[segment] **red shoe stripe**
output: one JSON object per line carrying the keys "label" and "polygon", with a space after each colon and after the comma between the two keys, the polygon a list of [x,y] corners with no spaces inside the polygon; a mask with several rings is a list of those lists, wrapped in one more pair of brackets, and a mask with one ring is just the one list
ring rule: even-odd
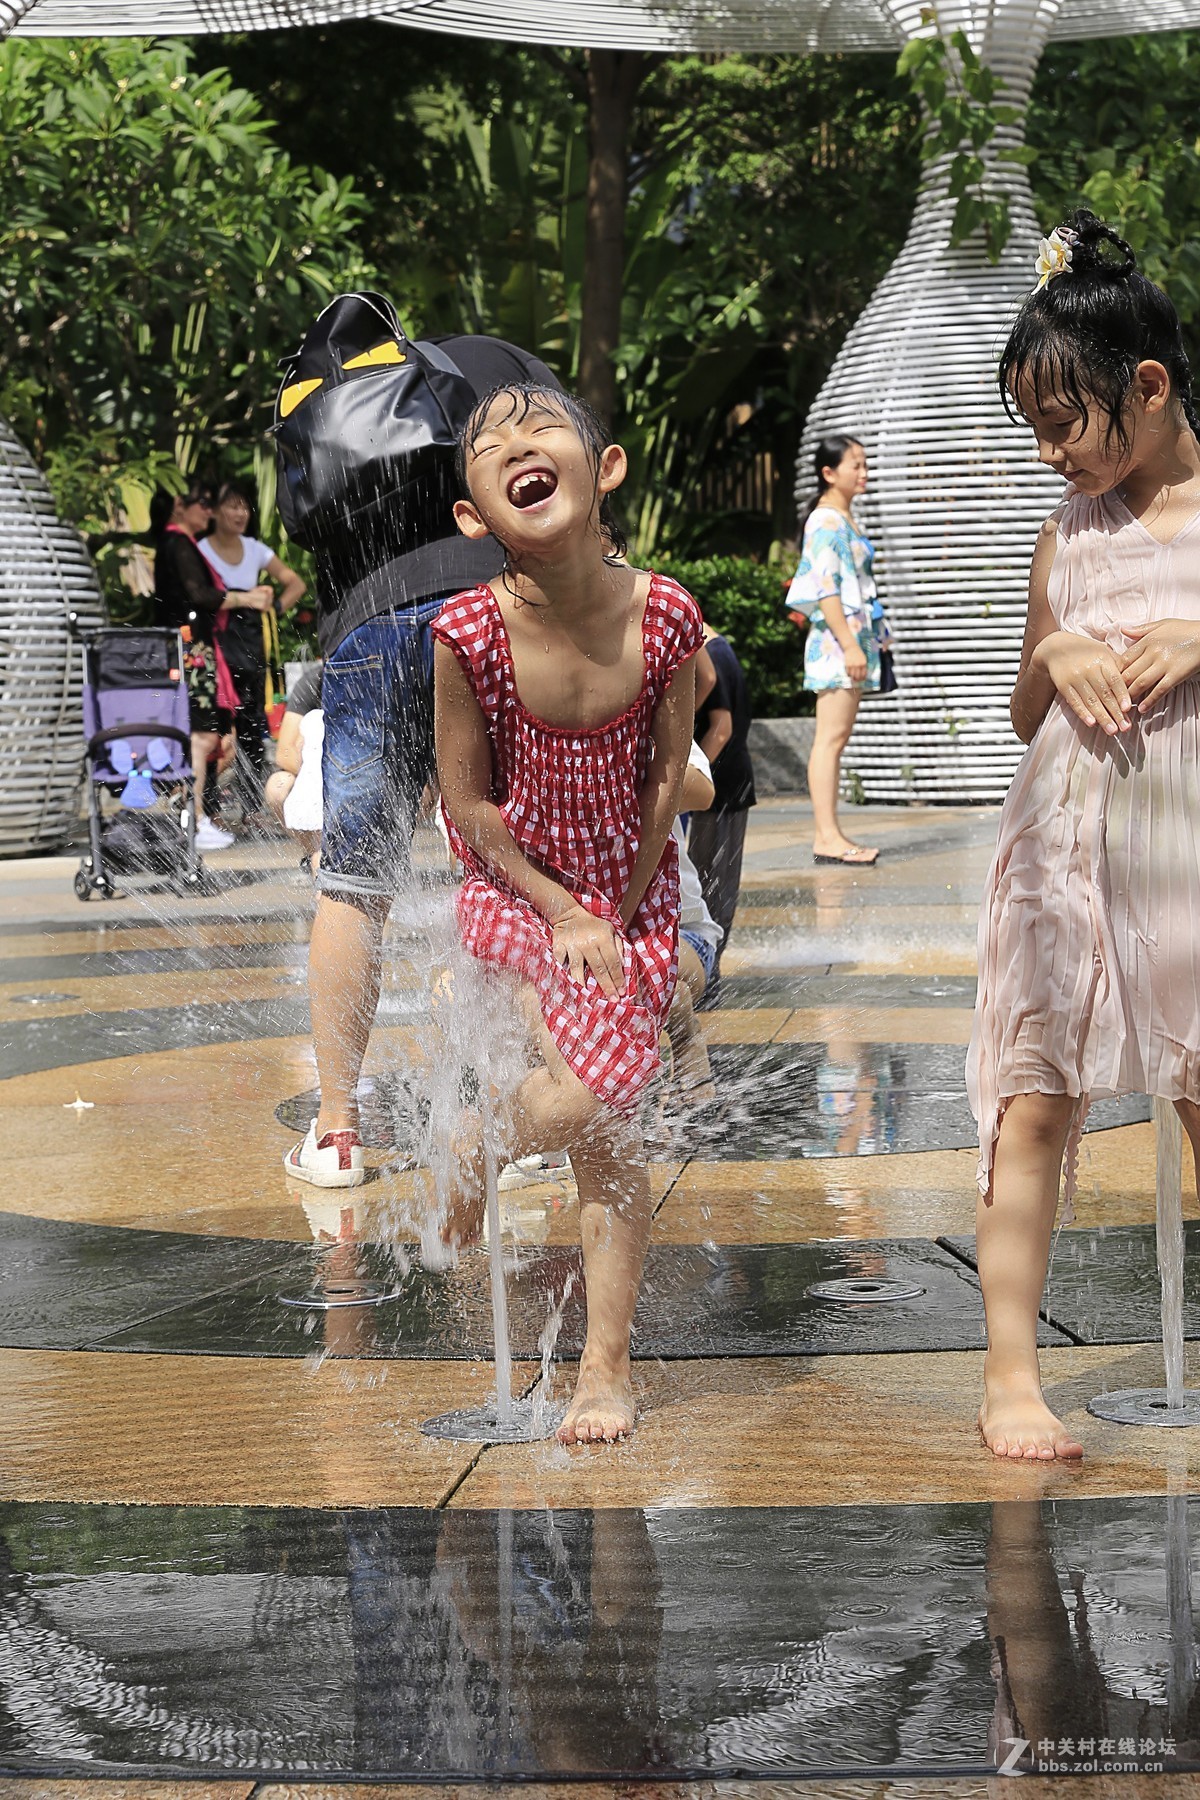
{"label": "red shoe stripe", "polygon": [[339,1159],[339,1171],[351,1169],[353,1165],[351,1153],[352,1148],[361,1148],[361,1140],[357,1132],[349,1130],[342,1130],[327,1133],[318,1140],[317,1149],[321,1150],[336,1146]]}

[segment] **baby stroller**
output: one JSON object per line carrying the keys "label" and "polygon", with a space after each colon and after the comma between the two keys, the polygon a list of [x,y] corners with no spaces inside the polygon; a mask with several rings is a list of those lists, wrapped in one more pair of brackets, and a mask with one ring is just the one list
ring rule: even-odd
{"label": "baby stroller", "polygon": [[[195,847],[195,785],[190,759],[189,701],[183,675],[183,642],[177,630],[147,628],[105,628],[80,635],[83,660],[83,709],[90,848],[74,878],[74,892],[84,902],[94,894],[110,899],[116,892],[113,875],[165,874],[178,889],[196,891],[203,887],[203,865]],[[184,796],[182,819],[152,810],[163,794],[177,790]],[[120,802],[120,809],[106,819],[101,800],[106,791]]]}

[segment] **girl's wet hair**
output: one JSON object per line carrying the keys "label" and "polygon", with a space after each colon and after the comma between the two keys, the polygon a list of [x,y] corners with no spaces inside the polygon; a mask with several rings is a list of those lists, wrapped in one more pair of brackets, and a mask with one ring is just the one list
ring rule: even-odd
{"label": "girl's wet hair", "polygon": [[[456,456],[456,470],[463,497],[470,498],[467,465],[492,410],[499,401],[509,401],[508,409],[492,424],[522,423],[536,405],[544,405],[561,414],[572,425],[587,451],[594,475],[598,477],[602,454],[612,440],[598,414],[584,401],[564,391],[531,384],[505,383],[498,385],[480,399],[468,418],[459,438]],[[627,554],[628,540],[618,521],[610,494],[600,497],[597,521],[606,544],[605,561],[617,561]]]}
{"label": "girl's wet hair", "polygon": [[1094,405],[1106,418],[1106,444],[1127,454],[1131,441],[1126,409],[1141,361],[1157,361],[1168,371],[1175,395],[1193,432],[1200,438],[1200,423],[1192,390],[1192,375],[1177,313],[1167,294],[1139,271],[1132,248],[1089,209],[1077,209],[1057,229],[1071,250],[1072,266],[1029,296],[1016,320],[999,363],[999,385],[1006,410],[1015,421],[1021,416],[1016,390],[1025,383],[1041,408],[1058,403],[1072,410],[1084,430]]}
{"label": "girl's wet hair", "polygon": [[850,434],[842,432],[831,432],[822,437],[815,447],[812,460],[812,469],[816,488],[798,522],[798,535],[802,541],[805,526],[811,513],[821,504],[829,484],[825,481],[823,472],[826,467],[836,469],[849,450],[856,447],[861,448],[861,440]]}

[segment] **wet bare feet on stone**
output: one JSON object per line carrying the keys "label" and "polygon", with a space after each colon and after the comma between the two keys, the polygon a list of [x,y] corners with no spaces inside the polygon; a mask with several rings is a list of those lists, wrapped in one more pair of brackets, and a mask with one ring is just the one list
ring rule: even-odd
{"label": "wet bare feet on stone", "polygon": [[581,1369],[571,1404],[556,1434],[559,1441],[567,1445],[584,1443],[613,1442],[627,1438],[632,1434],[636,1419],[636,1410],[628,1368],[616,1370],[593,1366]]}
{"label": "wet bare feet on stone", "polygon": [[985,1380],[985,1397],[978,1416],[979,1429],[986,1445],[998,1459],[1047,1461],[1080,1459],[1084,1448],[1045,1404],[1038,1381],[1026,1377]]}
{"label": "wet bare feet on stone", "polygon": [[456,1247],[469,1247],[481,1241],[486,1200],[485,1195],[482,1147],[477,1131],[464,1130],[451,1145],[451,1173],[446,1217],[440,1231],[443,1243]]}

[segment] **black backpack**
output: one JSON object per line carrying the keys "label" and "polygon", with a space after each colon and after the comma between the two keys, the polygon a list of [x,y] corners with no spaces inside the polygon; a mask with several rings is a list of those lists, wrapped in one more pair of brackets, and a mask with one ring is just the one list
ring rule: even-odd
{"label": "black backpack", "polygon": [[390,300],[373,293],[339,295],[321,314],[286,364],[275,410],[279,511],[290,538],[319,556],[323,585],[330,601],[389,560],[445,535],[450,509],[458,494],[453,462],[458,436],[475,402],[474,389],[450,358],[434,345],[408,340]]}

